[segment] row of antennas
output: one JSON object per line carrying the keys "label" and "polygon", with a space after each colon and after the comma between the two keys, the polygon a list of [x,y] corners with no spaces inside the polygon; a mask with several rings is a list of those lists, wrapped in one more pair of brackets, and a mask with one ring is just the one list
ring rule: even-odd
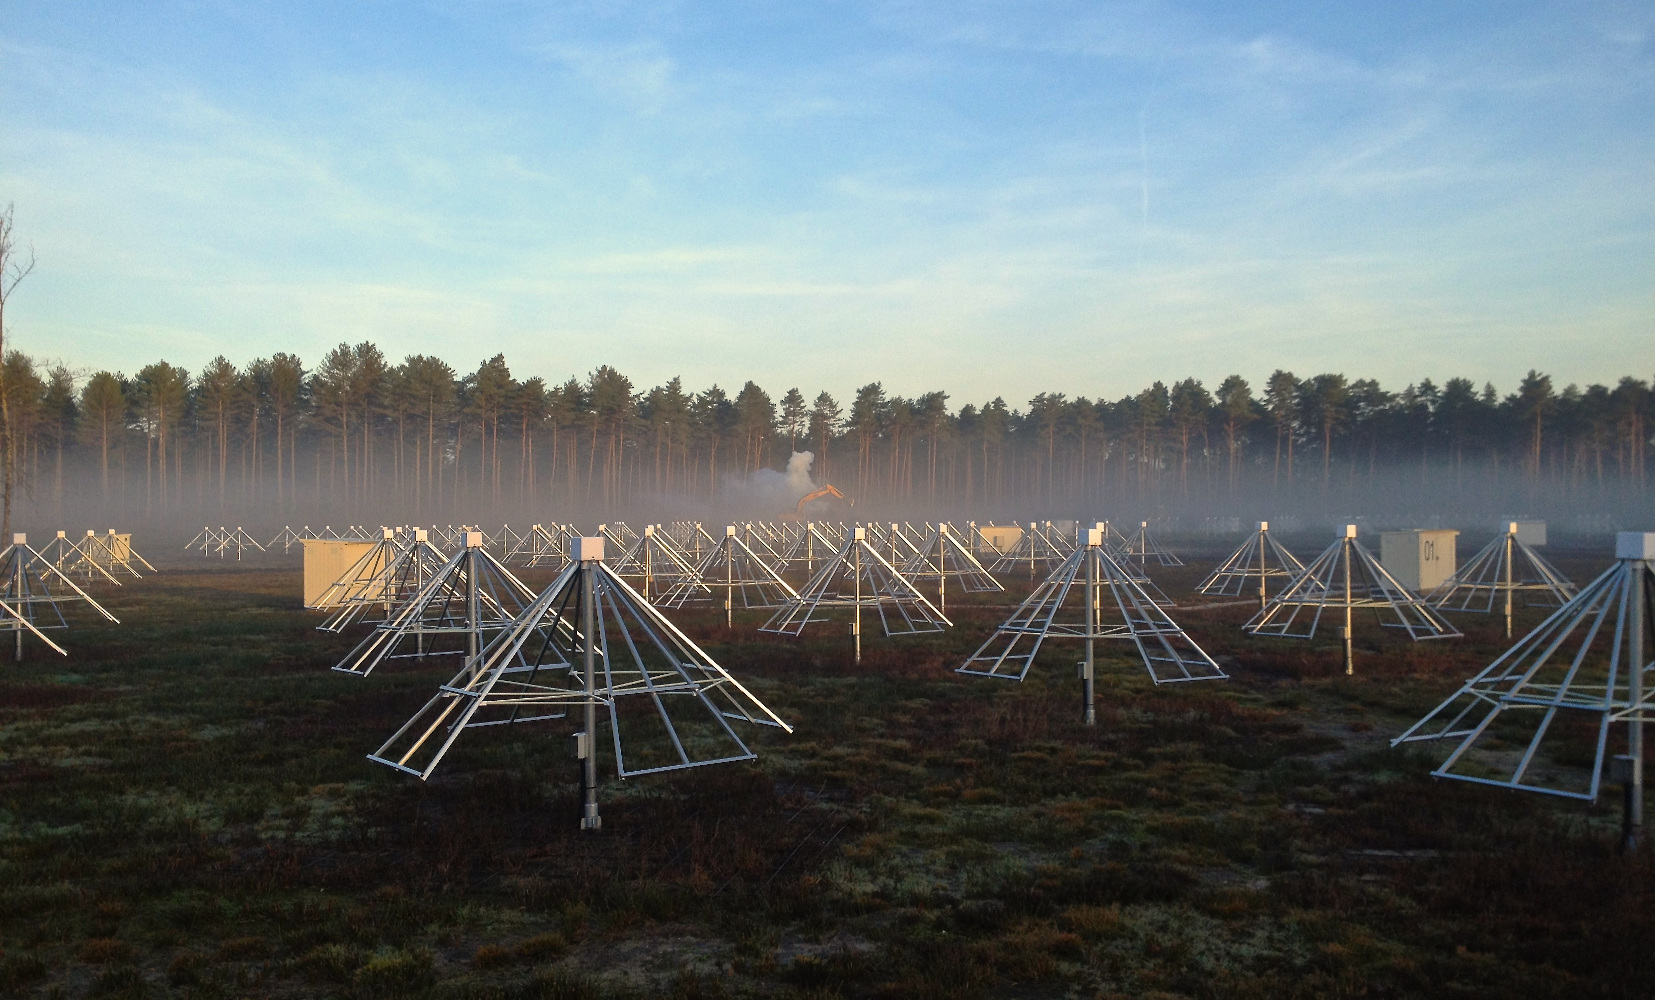
{"label": "row of antennas", "polygon": [[[1557,608],[1577,595],[1573,583],[1519,537],[1517,522],[1508,522],[1504,530],[1439,586],[1423,596],[1405,587],[1357,537],[1356,525],[1346,525],[1343,533],[1307,565],[1277,541],[1263,521],[1257,529],[1195,589],[1209,596],[1256,596],[1260,610],[1243,627],[1249,634],[1311,639],[1330,616],[1343,646],[1345,672],[1353,673],[1352,629],[1354,612],[1368,608],[1380,618],[1381,625],[1419,641],[1462,636],[1443,612],[1504,613],[1506,637],[1510,637],[1515,606]],[[1280,586],[1273,596],[1268,592],[1273,581]]]}
{"label": "row of antennas", "polygon": [[[364,676],[391,659],[452,654],[462,657],[462,668],[370,759],[425,779],[468,728],[582,716],[571,747],[582,768],[583,828],[598,828],[594,736],[599,712],[607,715],[618,775],[626,776],[750,758],[753,753],[732,726],[733,721],[790,728],[666,619],[656,603],[674,607],[722,595],[728,615],[735,603],[774,610],[762,631],[796,635],[807,625],[848,610],[859,658],[862,617],[878,615],[886,634],[935,632],[951,624],[940,608],[914,586],[915,578],[936,581],[941,596],[950,580],[967,592],[1003,589],[947,524],[936,524],[927,538],[916,538],[895,525],[882,532],[849,526],[842,541],[808,523],[800,540],[819,562],[804,586],[795,590],[761,553],[775,548],[750,529],[727,526],[721,538],[705,535],[699,560],[665,530],[574,538],[570,562],[538,596],[487,550],[483,532],[466,532],[459,553],[445,560],[422,531],[384,531],[373,547],[315,603],[331,613],[323,629],[371,623],[371,631],[335,669]],[[1091,720],[1093,641],[1098,638],[1132,640],[1156,681],[1222,678],[1224,673],[1172,621],[1102,544],[1103,532],[1093,528],[1059,565],[1025,621],[1085,641],[1083,677]],[[1076,629],[1056,612],[1074,592],[1087,625]],[[603,558],[612,538],[630,542],[611,563]],[[1110,589],[1119,622],[1103,612],[1103,589]]]}
{"label": "row of antennas", "polygon": [[[683,534],[648,525],[641,533],[606,525],[602,536],[574,539],[570,560],[550,589],[537,596],[488,551],[484,532],[466,532],[459,553],[444,560],[420,532],[386,532],[376,571],[340,583],[340,604],[328,627],[371,621],[375,628],[338,668],[363,675],[390,658],[450,653],[464,657],[461,672],[372,758],[425,778],[465,728],[582,714],[573,749],[582,763],[586,826],[597,826],[592,741],[595,713],[607,713],[621,776],[751,757],[731,721],[787,727],[667,622],[658,608],[723,599],[728,614],[735,606],[773,610],[762,630],[797,635],[807,625],[848,609],[859,644],[862,615],[878,615],[888,635],[947,628],[939,592],[953,579],[963,590],[1000,588],[990,572],[945,524],[923,539],[902,527],[847,526],[842,541],[832,529],[808,524],[781,546],[756,526],[727,526],[720,538],[696,528],[697,547]],[[1628,749],[1604,772],[1605,754],[1640,741],[1651,665],[1641,643],[1655,610],[1649,555],[1655,536],[1635,536],[1645,548],[1622,552],[1618,565],[1580,592],[1509,528],[1429,596],[1413,595],[1359,542],[1349,526],[1319,557],[1302,564],[1263,525],[1202,583],[1208,595],[1258,594],[1263,605],[1246,628],[1255,635],[1313,636],[1324,615],[1335,611],[1348,646],[1351,611],[1364,607],[1395,617],[1387,623],[1418,640],[1458,635],[1439,609],[1509,614],[1517,601],[1556,606],[1553,616],[1396,742],[1451,741],[1456,745],[1438,775],[1586,798],[1595,798],[1604,773],[1641,797],[1641,749]],[[1156,684],[1224,678],[1224,673],[1139,582],[1148,544],[1129,554],[1101,522],[1082,539],[958,672],[1022,680],[1046,640],[1079,640],[1085,652],[1077,665],[1087,722],[1094,721],[1095,643],[1101,639],[1130,642]],[[1562,788],[1541,748],[1570,710],[1593,711],[1600,720],[1596,767],[1581,788]],[[778,557],[793,562],[808,552],[814,572],[796,589],[775,568]],[[687,706],[708,730],[693,740],[674,710]],[[940,585],[935,604],[912,584],[927,573]],[[627,543],[611,564],[595,553]],[[1616,722],[1629,724],[1624,742],[1610,739]],[[1629,838],[1642,807],[1627,810]],[[648,692],[654,700],[627,703],[626,695]],[[1573,655],[1557,655],[1572,636]]]}
{"label": "row of antennas", "polygon": [[26,533],[13,533],[10,544],[0,551],[0,629],[13,632],[14,660],[22,661],[25,634],[31,635],[61,656],[68,652],[46,633],[69,628],[69,612],[83,606],[101,619],[118,624],[119,620],[71,577],[82,576],[91,582],[106,582],[120,586],[119,575],[140,578],[139,565],[153,572],[153,568],[132,550],[129,535],[111,531],[102,536],[92,531],[72,543],[61,529],[43,552],[29,545]]}

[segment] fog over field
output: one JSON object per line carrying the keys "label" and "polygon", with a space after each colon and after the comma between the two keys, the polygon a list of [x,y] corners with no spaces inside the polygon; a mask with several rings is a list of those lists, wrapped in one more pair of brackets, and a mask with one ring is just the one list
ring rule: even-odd
{"label": "fog over field", "polygon": [[803,513],[834,520],[959,518],[1002,522],[1031,518],[1151,519],[1169,534],[1233,534],[1260,518],[1294,531],[1358,518],[1369,526],[1442,526],[1485,532],[1509,517],[1549,518],[1558,533],[1600,537],[1617,527],[1647,527],[1650,383],[1629,375],[1613,385],[1580,385],[1534,371],[1514,387],[1478,386],[1461,377],[1389,387],[1355,373],[1298,375],[1280,369],[1254,382],[1236,374],[1211,387],[1193,379],[1155,384],[1112,401],[1044,392],[1028,400],[962,400],[942,390],[904,399],[871,381],[843,401],[811,387],[765,389],[733,372],[728,387],[641,386],[610,366],[559,381],[515,370],[499,355],[468,371],[427,355],[393,359],[368,342],[340,346],[313,362],[283,353],[238,364],[221,357],[195,373],[159,360],[126,373],[45,366],[14,350],[5,370],[16,445],[14,525],[36,532],[112,526],[171,537],[210,525],[242,525],[273,536],[283,525],[577,523],[592,531],[603,520],[768,519],[786,515],[813,488],[832,483],[855,503],[818,499]]}

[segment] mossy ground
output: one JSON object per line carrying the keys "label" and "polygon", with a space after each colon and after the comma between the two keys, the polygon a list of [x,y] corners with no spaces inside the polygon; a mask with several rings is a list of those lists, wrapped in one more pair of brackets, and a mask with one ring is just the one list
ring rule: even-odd
{"label": "mossy ground", "polygon": [[[1334,645],[1246,638],[1235,629],[1246,608],[1174,613],[1231,671],[1232,681],[1155,687],[1122,649],[1108,651],[1097,727],[1080,726],[1073,649],[1055,644],[1024,684],[956,676],[953,669],[1022,593],[951,605],[957,628],[931,639],[870,640],[863,664],[851,668],[847,639],[829,627],[803,642],[768,640],[695,610],[672,616],[797,729],[757,737],[758,761],[604,785],[602,833],[580,834],[564,723],[470,733],[426,785],[364,760],[455,667],[387,667],[365,681],[328,670],[353,640],[322,635],[298,605],[298,570],[275,559],[260,566],[181,565],[109,596],[121,627],[78,623],[65,660],[32,645],[23,664],[0,667],[0,993],[24,996],[677,997],[1646,997],[1655,994],[1655,878],[1648,857],[1616,855],[1616,802],[1588,806],[1431,780],[1427,757],[1388,749],[1387,740],[1503,648],[1492,623],[1466,620],[1467,640],[1411,646],[1360,633],[1356,677],[1343,677]],[[1190,567],[1155,574],[1178,597],[1201,575]]]}

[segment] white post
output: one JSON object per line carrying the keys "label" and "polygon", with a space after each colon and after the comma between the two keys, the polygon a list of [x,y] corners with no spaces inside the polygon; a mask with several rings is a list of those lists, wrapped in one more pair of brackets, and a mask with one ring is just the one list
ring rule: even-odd
{"label": "white post", "polygon": [[597,831],[602,827],[597,804],[595,669],[596,665],[596,612],[595,589],[598,574],[596,566],[603,561],[604,543],[602,536],[594,538],[583,537],[576,540],[574,556],[579,563],[579,584],[581,588],[582,650],[585,702],[583,716],[584,731],[576,736],[577,756],[581,758],[583,803],[580,825],[581,830]]}

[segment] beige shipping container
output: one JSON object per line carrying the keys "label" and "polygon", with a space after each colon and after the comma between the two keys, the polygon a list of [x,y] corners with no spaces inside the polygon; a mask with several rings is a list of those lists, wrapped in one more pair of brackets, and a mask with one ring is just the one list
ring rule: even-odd
{"label": "beige shipping container", "polygon": [[375,542],[303,539],[303,598],[305,607],[313,609],[326,590],[376,546]]}
{"label": "beige shipping container", "polygon": [[978,530],[984,541],[998,553],[1004,554],[1012,550],[1021,539],[1024,529],[1017,526],[979,526]]}
{"label": "beige shipping container", "polygon": [[1380,562],[1399,582],[1419,594],[1429,593],[1456,572],[1456,541],[1459,531],[1446,529],[1420,529],[1381,533]]}

